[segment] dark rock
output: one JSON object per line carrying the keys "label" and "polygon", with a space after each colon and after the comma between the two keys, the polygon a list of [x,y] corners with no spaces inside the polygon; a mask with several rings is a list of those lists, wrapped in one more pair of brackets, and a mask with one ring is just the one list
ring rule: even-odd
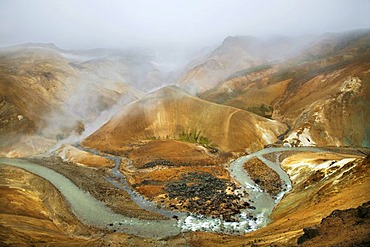
{"label": "dark rock", "polygon": [[308,227],[303,229],[304,233],[300,238],[299,236],[297,243],[300,244],[321,234],[320,230],[316,227],[315,226],[313,227]]}
{"label": "dark rock", "polygon": [[365,203],[357,208],[358,217],[368,219],[370,219],[370,202],[366,202],[368,203]]}
{"label": "dark rock", "polygon": [[[245,204],[238,195],[230,194],[226,194],[225,190],[228,186],[234,190],[238,187],[235,184],[218,178],[211,174],[204,172],[191,172],[182,175],[178,181],[169,183],[164,188],[170,199],[177,200],[181,205],[178,210],[188,210],[192,212],[212,216],[218,216],[223,213],[227,219],[231,219],[231,216],[240,213],[241,209],[245,208]],[[183,205],[185,201],[187,205]]]}

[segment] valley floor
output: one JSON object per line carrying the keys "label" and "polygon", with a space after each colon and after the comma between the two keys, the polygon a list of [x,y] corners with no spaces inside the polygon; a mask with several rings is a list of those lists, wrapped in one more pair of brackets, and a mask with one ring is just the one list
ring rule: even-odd
{"label": "valley floor", "polygon": [[[314,226],[333,211],[356,207],[370,200],[368,193],[370,183],[369,168],[369,159],[361,158],[361,152],[354,150],[332,150],[319,153],[291,151],[286,152],[280,151],[264,155],[268,159],[273,160],[280,159],[282,167],[291,177],[293,184],[293,188],[283,199],[274,210],[271,215],[271,223],[265,227],[253,232],[240,236],[219,234],[203,232],[187,232],[164,240],[156,238],[142,238],[124,234],[106,231],[82,224],[73,214],[68,204],[64,200],[57,189],[44,179],[18,168],[5,165],[0,166],[2,175],[1,182],[2,191],[1,229],[1,241],[3,245],[27,245],[31,243],[42,245],[46,244],[59,245],[84,245],[133,244],[137,246],[150,243],[154,246],[267,246],[296,246],[299,237],[303,236],[303,228]],[[81,189],[87,192],[117,213],[139,219],[156,221],[166,219],[162,215],[144,210],[136,205],[125,192],[114,187],[104,179],[109,173],[109,168],[91,168],[71,163],[62,162],[58,157],[40,158],[32,161],[50,168],[65,176]],[[365,215],[363,220],[355,220],[360,225],[355,234],[350,231],[348,227],[342,227],[348,243],[360,243],[366,240],[369,224]],[[303,243],[303,246],[323,246],[313,238]],[[329,228],[327,223],[323,229]],[[325,241],[321,235],[320,241]],[[328,230],[329,236],[333,231]],[[334,238],[331,243],[336,243]],[[354,220],[348,220],[349,224]]]}

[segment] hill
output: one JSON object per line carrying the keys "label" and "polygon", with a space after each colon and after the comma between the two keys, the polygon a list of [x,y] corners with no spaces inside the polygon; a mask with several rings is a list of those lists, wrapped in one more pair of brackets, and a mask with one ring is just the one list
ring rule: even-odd
{"label": "hill", "polygon": [[172,139],[197,143],[210,147],[216,147],[222,150],[227,151],[242,152],[247,150],[251,151],[261,149],[264,145],[275,142],[278,136],[286,130],[286,126],[276,121],[270,120],[242,110],[231,107],[214,104],[191,96],[173,87],[165,87],[149,95],[122,108],[120,112],[101,128],[86,139],[83,144],[89,147],[110,152],[123,151],[128,146],[133,143],[137,143],[142,140],[165,139]]}
{"label": "hill", "polygon": [[370,53],[370,30],[358,30],[339,34],[326,34],[319,38],[307,49],[300,55],[286,62],[274,65],[266,65],[247,69],[233,75],[213,88],[199,95],[203,99],[251,111],[263,116],[278,120],[287,124],[292,127],[286,139],[291,145],[350,146],[369,146],[370,118],[370,111],[368,106],[370,102],[369,79],[370,62],[368,58]]}

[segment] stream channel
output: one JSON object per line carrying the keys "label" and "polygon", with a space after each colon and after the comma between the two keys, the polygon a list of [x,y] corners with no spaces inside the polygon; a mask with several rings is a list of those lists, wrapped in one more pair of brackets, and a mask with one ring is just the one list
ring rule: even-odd
{"label": "stream channel", "polygon": [[[221,219],[214,219],[199,215],[188,214],[167,210],[147,200],[129,186],[123,174],[119,172],[122,157],[111,155],[103,155],[99,152],[95,150],[87,148],[83,148],[77,144],[75,147],[87,152],[107,158],[115,162],[115,166],[112,170],[112,174],[114,178],[106,178],[110,183],[115,186],[126,191],[130,196],[132,200],[145,210],[158,213],[170,218],[167,220],[143,220],[135,218],[131,218],[114,212],[101,202],[97,200],[88,193],[81,190],[67,178],[60,174],[48,168],[26,161],[19,159],[0,158],[0,163],[18,167],[40,176],[51,182],[63,195],[69,203],[74,214],[84,223],[102,228],[107,228],[114,231],[123,232],[143,237],[163,237],[176,235],[181,232],[190,231],[201,231],[218,232],[232,234],[243,234],[264,227],[269,221],[268,217],[274,207],[281,199],[292,187],[289,177],[281,168],[278,158],[275,162],[265,159],[263,155],[271,153],[289,151],[316,152],[320,152],[320,149],[312,147],[290,148],[267,148],[249,155],[243,156],[231,162],[229,166],[229,171],[232,177],[247,189],[251,203],[255,210],[247,209],[238,216],[239,222],[226,222]],[[285,183],[285,189],[275,198],[274,198],[259,188],[250,177],[243,167],[244,163],[253,158],[257,157],[269,167],[278,173],[280,177]],[[173,216],[179,218],[174,221]]]}

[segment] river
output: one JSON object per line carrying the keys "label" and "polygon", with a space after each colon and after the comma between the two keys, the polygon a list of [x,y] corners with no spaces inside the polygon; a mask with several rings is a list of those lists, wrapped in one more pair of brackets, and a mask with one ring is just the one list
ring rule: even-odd
{"label": "river", "polygon": [[[239,215],[239,222],[226,222],[221,219],[213,219],[198,215],[188,215],[160,208],[155,204],[147,200],[139,194],[131,189],[123,174],[119,172],[119,166],[121,163],[121,157],[110,155],[102,155],[101,156],[115,161],[115,166],[112,172],[116,180],[110,179],[109,181],[115,186],[128,192],[133,200],[141,207],[146,210],[162,214],[169,217],[176,215],[179,220],[142,220],[115,213],[101,202],[97,200],[88,193],[81,190],[68,179],[62,175],[48,168],[26,161],[19,159],[0,158],[0,163],[21,168],[44,178],[51,182],[62,194],[69,203],[74,214],[83,222],[90,225],[135,235],[142,237],[163,237],[176,235],[182,231],[194,231],[198,230],[234,234],[243,234],[265,226],[269,221],[268,217],[276,204],[280,201],[284,194],[290,190],[292,186],[289,177],[283,170],[277,160],[273,162],[264,158],[265,154],[288,151],[315,152],[323,151],[318,148],[310,147],[304,147],[300,148],[267,148],[249,155],[243,156],[230,163],[229,170],[232,177],[248,190],[249,196],[253,203],[255,210],[246,210]],[[243,167],[244,163],[255,157],[261,159],[266,165],[278,173],[280,177],[285,183],[285,188],[276,199],[260,189],[253,181]],[[78,148],[96,155],[101,154],[95,150],[82,148],[77,145]]]}
{"label": "river", "polygon": [[69,203],[73,212],[83,223],[101,228],[107,228],[113,230],[127,233],[142,237],[164,237],[176,235],[181,232],[177,224],[176,220],[142,220],[128,217],[115,213],[107,207],[101,202],[97,200],[88,193],[81,190],[67,178],[60,174],[50,169],[24,160],[16,159],[0,158],[0,164],[5,164],[21,168],[44,178],[54,185],[62,194]]}

